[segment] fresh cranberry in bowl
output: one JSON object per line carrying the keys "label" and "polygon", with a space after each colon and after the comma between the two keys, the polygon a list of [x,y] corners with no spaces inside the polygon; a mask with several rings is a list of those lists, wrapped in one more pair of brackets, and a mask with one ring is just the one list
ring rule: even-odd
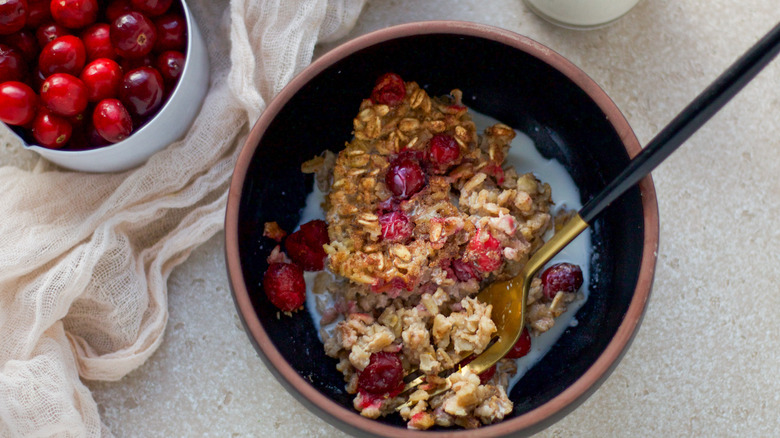
{"label": "fresh cranberry in bowl", "polygon": [[117,59],[117,55],[110,41],[110,26],[105,23],[96,23],[88,28],[80,35],[85,47],[88,62],[99,58]]}
{"label": "fresh cranberry in bowl", "polygon": [[69,117],[74,116],[82,112],[86,109],[88,102],[87,98],[88,94],[87,88],[79,78],[66,73],[55,73],[47,78],[44,82],[41,88],[41,99],[48,109],[57,115]]}
{"label": "fresh cranberry in bowl", "polygon": [[170,13],[154,19],[157,33],[157,41],[154,49],[159,52],[170,50],[174,50],[181,51],[185,49],[187,36],[186,33],[186,23],[180,15]]}
{"label": "fresh cranberry in bowl", "polygon": [[133,126],[130,115],[118,99],[111,98],[100,101],[95,107],[92,117],[93,126],[100,136],[110,143],[116,143],[128,137],[132,131]]}
{"label": "fresh cranberry in bowl", "polygon": [[53,113],[44,107],[41,107],[33,122],[32,129],[32,133],[35,139],[44,147],[57,149],[66,145],[72,134],[72,126],[66,119]]}
{"label": "fresh cranberry in bowl", "polygon": [[91,102],[97,102],[109,98],[116,98],[119,94],[119,90],[123,80],[122,68],[113,60],[106,58],[101,58],[93,61],[84,68],[80,76],[80,78],[87,88],[88,92],[88,100]]}
{"label": "fresh cranberry in bowl", "polygon": [[13,125],[23,126],[29,124],[35,116],[38,105],[38,98],[34,91],[27,85],[21,82],[16,81],[0,82],[0,121]]}
{"label": "fresh cranberry in bowl", "polygon": [[27,66],[21,53],[17,50],[9,46],[0,43],[0,82],[13,81],[23,81],[26,75]]}
{"label": "fresh cranberry in bowl", "polygon": [[30,29],[34,29],[51,20],[50,4],[50,0],[27,0],[28,4],[26,22],[26,27]]}
{"label": "fresh cranberry in bowl", "polygon": [[19,31],[25,26],[28,7],[26,0],[5,0],[0,3],[0,35],[10,34]]}
{"label": "fresh cranberry in bowl", "polygon": [[70,35],[70,31],[66,28],[56,23],[52,22],[38,27],[35,32],[36,37],[38,41],[39,47],[44,47],[50,42],[58,38],[66,35]]}
{"label": "fresh cranberry in bowl", "polygon": [[164,84],[161,74],[155,69],[151,67],[141,67],[127,72],[124,76],[119,95],[122,102],[133,116],[143,118],[151,115],[159,108],[162,103],[164,94]]}
{"label": "fresh cranberry in bowl", "polygon": [[51,2],[50,7],[52,18],[59,24],[67,28],[74,29],[82,28],[88,26],[96,21],[99,9],[97,0],[55,0]]}
{"label": "fresh cranberry in bowl", "polygon": [[106,6],[105,13],[106,18],[109,24],[112,23],[120,16],[133,11],[132,6],[130,3],[130,0],[113,0]]}
{"label": "fresh cranberry in bowl", "polygon": [[9,46],[18,50],[26,62],[30,63],[36,60],[39,50],[37,39],[32,31],[28,29],[23,29],[19,31],[8,35],[0,36],[0,43]]}
{"label": "fresh cranberry in bowl", "polygon": [[170,7],[172,3],[172,0],[130,0],[131,5],[134,9],[139,11],[151,17],[158,16],[164,14]]}
{"label": "fresh cranberry in bowl", "polygon": [[183,70],[185,61],[185,55],[179,51],[169,50],[159,54],[156,60],[156,67],[161,74],[167,87],[173,87],[177,82]]}
{"label": "fresh cranberry in bowl", "polygon": [[65,35],[54,40],[49,43],[43,48],[39,57],[39,67],[42,73],[47,76],[56,73],[67,73],[75,76],[79,75],[86,62],[86,52],[83,42],[78,37],[71,35]]}
{"label": "fresh cranberry in bowl", "polygon": [[120,56],[128,58],[137,58],[142,57],[150,53],[154,46],[156,41],[156,30],[153,22],[144,15],[138,12],[130,12],[120,16],[112,23],[110,31],[110,38],[116,52]]}

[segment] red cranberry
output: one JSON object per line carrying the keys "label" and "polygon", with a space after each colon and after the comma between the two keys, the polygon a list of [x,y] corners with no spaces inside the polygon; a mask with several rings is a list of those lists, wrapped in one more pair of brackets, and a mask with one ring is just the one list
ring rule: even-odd
{"label": "red cranberry", "polygon": [[128,72],[137,68],[142,67],[154,67],[155,63],[155,59],[151,53],[139,58],[120,58],[119,61],[123,71]]}
{"label": "red cranberry", "polygon": [[517,359],[523,357],[529,353],[531,348],[531,338],[528,329],[524,327],[518,340],[516,343],[505,356],[506,358],[513,359]]}
{"label": "red cranberry", "polygon": [[581,268],[576,265],[568,263],[561,263],[549,267],[542,273],[541,278],[544,296],[552,300],[558,292],[563,292],[570,293],[575,292],[583,285],[583,276]]}
{"label": "red cranberry", "polygon": [[117,59],[117,55],[110,41],[110,26],[105,23],[96,23],[88,28],[80,35],[85,47],[88,62],[99,58]]}
{"label": "red cranberry", "polygon": [[50,0],[27,0],[28,4],[28,10],[26,22],[26,26],[31,29],[35,29],[51,19],[50,6]]}
{"label": "red cranberry", "polygon": [[0,120],[11,125],[27,125],[32,121],[36,114],[38,103],[38,98],[35,92],[27,85],[21,82],[15,81],[8,81],[0,84]]}
{"label": "red cranberry", "polygon": [[10,34],[19,31],[25,26],[28,7],[27,0],[7,0],[0,2],[0,34]]}
{"label": "red cranberry", "polygon": [[88,102],[87,98],[88,92],[87,88],[79,78],[66,73],[55,73],[47,78],[44,82],[41,88],[41,98],[43,103],[55,114],[68,117],[77,115],[85,110]]}
{"label": "red cranberry", "polygon": [[290,258],[297,264],[307,271],[315,271],[323,269],[326,255],[323,245],[329,243],[329,238],[327,228],[327,224],[321,220],[314,220],[301,225],[299,230],[289,235],[285,241],[285,248]]}
{"label": "red cranberry", "polygon": [[50,7],[52,18],[58,23],[67,28],[76,29],[84,27],[95,22],[98,14],[98,4],[97,0],[53,0]]}
{"label": "red cranberry", "polygon": [[118,99],[111,98],[100,101],[95,107],[92,118],[94,129],[105,139],[111,143],[116,143],[128,137],[132,131],[132,120],[128,112]]}
{"label": "red cranberry", "polygon": [[263,287],[270,302],[282,311],[289,312],[296,310],[303,306],[305,299],[306,288],[302,269],[296,265],[287,263],[271,263],[264,275],[263,280]]}
{"label": "red cranberry", "polygon": [[187,38],[185,18],[177,14],[166,14],[154,20],[157,33],[157,38],[155,50],[159,52],[170,50],[182,51],[185,49]]}
{"label": "red cranberry", "polygon": [[164,14],[170,7],[172,3],[172,0],[129,0],[133,8],[149,16],[158,16]]}
{"label": "red cranberry", "polygon": [[158,71],[151,67],[140,67],[125,73],[122,85],[120,88],[120,99],[131,114],[142,118],[151,115],[161,106],[164,94],[164,86],[162,77]]}
{"label": "red cranberry", "polygon": [[132,11],[132,7],[129,0],[113,0],[106,8],[105,13],[108,23],[112,23],[120,16]]}
{"label": "red cranberry", "polygon": [[472,279],[481,279],[481,274],[475,269],[473,265],[462,260],[453,260],[451,266],[452,269],[455,276],[459,281],[464,282],[468,281]]}
{"label": "red cranberry", "polygon": [[156,66],[160,72],[167,87],[169,88],[173,88],[177,82],[183,70],[185,61],[185,56],[182,52],[170,50],[162,53],[157,57]]}
{"label": "red cranberry", "polygon": [[33,122],[32,130],[33,136],[39,144],[45,147],[57,149],[62,147],[67,143],[71,136],[72,132],[72,126],[65,118],[55,115],[45,108],[41,107]]}
{"label": "red cranberry", "polygon": [[9,46],[0,43],[0,82],[13,81],[21,81],[25,79],[27,70],[27,66],[21,53],[17,50]]}
{"label": "red cranberry", "polygon": [[372,394],[384,394],[396,391],[403,383],[404,372],[402,363],[397,354],[386,352],[377,352],[370,355],[369,364],[360,373],[358,377],[358,388]]}
{"label": "red cranberry", "polygon": [[439,167],[445,167],[454,164],[460,157],[460,148],[455,138],[447,134],[437,134],[429,141],[428,159],[431,163]]}
{"label": "red cranberry", "polygon": [[58,24],[54,23],[50,23],[45,25],[38,27],[35,33],[40,47],[44,47],[50,42],[60,37],[65,36],[70,34],[69,30],[62,26]]}
{"label": "red cranberry", "polygon": [[46,45],[39,56],[39,67],[42,73],[47,76],[56,73],[67,73],[78,77],[86,62],[86,51],[83,43],[78,37],[71,35],[67,35],[58,38]]}
{"label": "red cranberry", "polygon": [[394,211],[389,213],[384,214],[379,217],[379,222],[381,227],[382,239],[386,241],[405,243],[412,235],[414,225],[403,211]]}
{"label": "red cranberry", "polygon": [[0,43],[7,45],[16,49],[21,54],[25,61],[29,63],[35,61],[38,55],[39,49],[36,38],[33,32],[27,29],[23,29],[12,34],[3,36],[0,39]]}
{"label": "red cranberry", "polygon": [[110,142],[101,136],[90,119],[85,127],[85,133],[86,141],[88,146],[94,148],[105,146],[111,144]]}
{"label": "red cranberry", "polygon": [[123,80],[122,68],[115,61],[105,58],[101,58],[93,61],[84,68],[80,76],[80,78],[87,88],[88,92],[88,100],[91,102],[97,102],[109,98],[116,98],[119,94],[119,89]]}
{"label": "red cranberry", "polygon": [[402,199],[408,198],[422,189],[425,185],[425,174],[417,161],[407,157],[399,157],[390,163],[385,179],[386,186],[394,195]]}
{"label": "red cranberry", "polygon": [[402,102],[406,94],[406,89],[403,79],[398,75],[394,73],[387,73],[379,77],[373,89],[370,97],[373,102],[377,104],[384,104],[390,106],[397,106]]}
{"label": "red cranberry", "polygon": [[111,26],[110,33],[111,42],[117,54],[123,57],[130,58],[137,58],[142,57],[150,53],[153,48],[156,41],[156,32],[154,24],[151,20],[144,15],[138,12],[130,12],[118,17]]}
{"label": "red cranberry", "polygon": [[502,260],[502,255],[500,242],[495,238],[485,229],[480,228],[469,242],[466,248],[466,256],[471,261],[475,268],[484,273],[495,271],[501,266]]}

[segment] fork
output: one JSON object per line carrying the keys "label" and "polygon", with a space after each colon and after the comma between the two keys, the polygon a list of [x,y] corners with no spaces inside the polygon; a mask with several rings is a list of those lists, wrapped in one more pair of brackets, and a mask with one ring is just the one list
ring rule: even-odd
{"label": "fork", "polygon": [[[657,135],[647,145],[609,185],[589,201],[531,257],[519,274],[510,280],[490,284],[476,296],[481,302],[492,305],[492,318],[498,330],[493,343],[470,362],[459,368],[468,368],[477,374],[484,372],[507,354],[519,338],[525,322],[527,297],[531,282],[538,271],[579,234],[584,231],[601,212],[626,191],[646,176],[703,125],[767,65],[780,52],[780,24],[778,24],[723,73],[685,108]],[[420,376],[406,384],[402,393],[409,393],[420,386],[425,380],[425,376]],[[431,392],[429,396],[435,396],[450,388],[448,384]],[[447,376],[455,370],[444,370],[439,376]]]}

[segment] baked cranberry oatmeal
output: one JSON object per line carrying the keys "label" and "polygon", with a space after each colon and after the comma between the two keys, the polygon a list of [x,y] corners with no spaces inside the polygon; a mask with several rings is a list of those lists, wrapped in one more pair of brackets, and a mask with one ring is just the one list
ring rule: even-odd
{"label": "baked cranberry oatmeal", "polygon": [[[515,131],[504,124],[494,124],[479,134],[458,89],[443,97],[430,97],[416,82],[404,82],[396,73],[381,75],[368,99],[363,100],[354,121],[354,137],[338,154],[328,151],[302,164],[302,171],[315,174],[317,186],[325,195],[324,209],[326,221],[311,221],[289,236],[274,223],[266,224],[266,235],[284,243],[272,252],[263,285],[271,302],[287,313],[301,308],[304,298],[303,271],[320,271],[309,277],[323,325],[335,323],[335,330],[320,330],[326,354],[339,360],[337,369],[344,374],[347,392],[354,394],[354,406],[363,416],[374,418],[398,412],[412,429],[427,429],[436,425],[472,428],[502,420],[514,408],[506,393],[509,379],[517,370],[515,359],[528,353],[533,337],[549,329],[575,298],[584,280],[579,266],[563,263],[549,268],[531,284],[525,331],[510,354],[479,376],[457,365],[461,358],[484,351],[497,329],[491,318],[492,307],[473,298],[486,283],[515,276],[554,226],[550,186],[529,173],[519,174],[504,162]],[[413,393],[402,393],[405,377],[418,370],[427,376],[426,383]],[[428,391],[446,383],[451,388],[438,396],[430,396]],[[453,368],[459,370],[444,379],[437,373]]]}

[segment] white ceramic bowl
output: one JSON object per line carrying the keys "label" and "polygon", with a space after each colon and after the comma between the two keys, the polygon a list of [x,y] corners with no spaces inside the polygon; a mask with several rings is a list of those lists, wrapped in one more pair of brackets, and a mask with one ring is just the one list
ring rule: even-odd
{"label": "white ceramic bowl", "polygon": [[209,73],[208,56],[204,41],[196,22],[185,1],[181,0],[182,7],[188,30],[185,65],[176,87],[154,118],[124,140],[113,144],[86,150],[49,149],[38,145],[32,145],[19,138],[25,148],[34,151],[49,160],[61,166],[74,170],[89,172],[112,172],[130,169],[143,163],[152,155],[183,136],[189,128],[198,112],[207,90]]}

